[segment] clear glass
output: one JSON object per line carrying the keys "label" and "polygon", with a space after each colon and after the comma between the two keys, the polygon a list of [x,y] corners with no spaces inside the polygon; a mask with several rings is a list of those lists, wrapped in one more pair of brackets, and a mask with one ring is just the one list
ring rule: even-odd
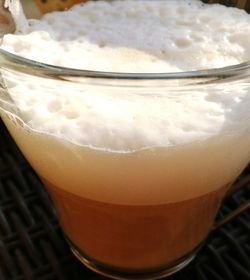
{"label": "clear glass", "polygon": [[[86,266],[99,273],[115,279],[158,279],[174,273],[189,263],[213,227],[215,217],[223,198],[234,181],[248,163],[250,158],[250,62],[225,68],[191,72],[175,73],[141,74],[96,72],[63,68],[31,61],[0,50],[1,76],[0,107],[1,117],[21,150],[47,187],[55,206],[61,224],[72,251]],[[224,110],[222,125],[210,135],[204,132],[192,140],[190,132],[195,133],[195,123],[197,123],[197,135],[200,134],[200,120],[211,126],[222,116],[203,109],[204,102],[213,105],[218,96],[223,100],[223,105],[219,106],[219,110]],[[163,139],[181,130],[182,135],[176,143],[174,140],[153,142],[143,141],[148,133],[157,133],[159,140],[159,125],[161,125]],[[98,135],[87,143],[84,137],[82,146],[80,136],[83,129],[88,131],[83,135]],[[83,107],[77,114],[68,108],[75,105]],[[87,104],[90,99],[94,99],[96,105],[90,109]],[[59,130],[53,129],[56,121],[62,123]],[[42,116],[41,111],[51,117],[37,120]],[[85,124],[78,122],[79,113]],[[100,141],[100,132],[105,136]],[[183,124],[183,119],[187,120],[184,129]],[[231,105],[225,108],[226,101]],[[115,143],[110,149],[109,143]]]}

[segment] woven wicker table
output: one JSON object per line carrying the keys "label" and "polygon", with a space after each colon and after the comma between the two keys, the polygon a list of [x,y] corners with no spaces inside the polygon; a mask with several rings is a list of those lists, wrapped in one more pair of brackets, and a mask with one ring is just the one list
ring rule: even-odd
{"label": "woven wicker table", "polygon": [[[83,280],[105,279],[96,275],[85,268],[72,256],[64,239],[50,200],[42,184],[17,148],[0,120],[0,280]],[[168,279],[173,280],[250,280],[250,210],[247,210],[232,221],[211,234],[206,244],[200,252],[197,258],[184,270]],[[242,175],[241,179],[245,187],[224,202],[219,215],[224,215],[237,207],[250,197],[250,179],[248,179],[250,168],[248,167]]]}

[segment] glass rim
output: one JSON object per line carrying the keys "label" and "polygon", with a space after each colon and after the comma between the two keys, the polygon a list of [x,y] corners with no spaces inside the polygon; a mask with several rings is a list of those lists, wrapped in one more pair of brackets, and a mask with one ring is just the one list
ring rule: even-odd
{"label": "glass rim", "polygon": [[250,70],[250,60],[241,63],[219,68],[212,68],[197,70],[175,72],[143,73],[115,72],[111,72],[91,70],[71,68],[53,65],[26,58],[19,55],[14,54],[10,52],[0,48],[0,69],[4,67],[10,68],[10,69],[29,74],[41,76],[52,76],[55,78],[64,76],[71,77],[93,78],[116,79],[123,79],[121,80],[130,79],[142,80],[153,79],[188,79],[197,78],[226,77],[231,77],[237,75],[242,72]]}

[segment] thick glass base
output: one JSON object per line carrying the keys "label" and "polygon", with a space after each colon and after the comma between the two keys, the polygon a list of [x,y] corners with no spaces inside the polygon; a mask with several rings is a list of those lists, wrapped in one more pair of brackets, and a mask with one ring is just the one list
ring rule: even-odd
{"label": "thick glass base", "polygon": [[85,255],[69,240],[68,241],[72,252],[76,257],[79,260],[87,267],[91,270],[101,275],[112,279],[123,280],[144,280],[161,279],[171,275],[177,272],[182,269],[190,263],[195,257],[197,253],[201,246],[196,247],[193,251],[169,265],[159,268],[155,270],[145,271],[124,271],[111,267],[101,264],[89,258]]}

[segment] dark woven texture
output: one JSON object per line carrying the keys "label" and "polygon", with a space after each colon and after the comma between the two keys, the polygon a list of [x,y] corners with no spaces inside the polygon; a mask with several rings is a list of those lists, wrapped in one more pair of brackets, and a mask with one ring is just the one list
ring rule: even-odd
{"label": "dark woven texture", "polygon": [[[40,181],[16,147],[0,120],[0,280],[62,280],[103,279],[82,266],[71,254],[64,240],[49,198]],[[184,270],[168,279],[175,280],[235,280],[250,280],[250,211],[248,210],[223,227],[211,234],[206,244],[200,252],[195,261]],[[244,188],[225,201],[219,214],[221,216],[229,212],[250,197],[250,183],[246,180]],[[250,170],[246,169],[241,180],[250,174]]]}

